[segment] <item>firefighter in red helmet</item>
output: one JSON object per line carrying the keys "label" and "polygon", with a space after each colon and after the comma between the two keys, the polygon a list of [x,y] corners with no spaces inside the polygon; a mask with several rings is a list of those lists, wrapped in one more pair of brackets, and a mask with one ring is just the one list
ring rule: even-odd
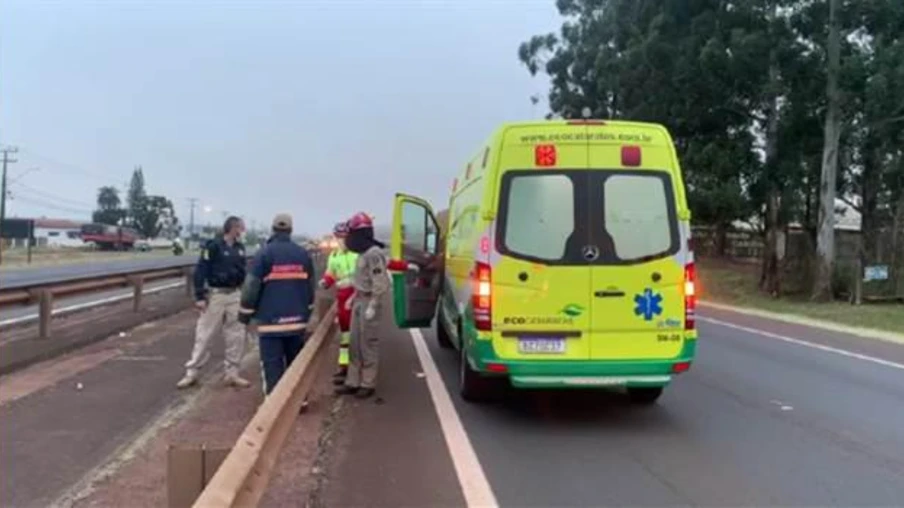
{"label": "firefighter in red helmet", "polygon": [[360,398],[367,398],[375,393],[378,363],[378,335],[381,327],[388,318],[390,309],[385,306],[383,300],[384,295],[390,288],[390,281],[387,272],[387,260],[384,254],[385,245],[375,239],[372,218],[364,212],[354,214],[348,222],[348,231],[345,242],[347,248],[358,255],[353,280],[354,293],[347,305],[351,311],[350,359],[344,385],[337,389],[338,393],[355,395]]}

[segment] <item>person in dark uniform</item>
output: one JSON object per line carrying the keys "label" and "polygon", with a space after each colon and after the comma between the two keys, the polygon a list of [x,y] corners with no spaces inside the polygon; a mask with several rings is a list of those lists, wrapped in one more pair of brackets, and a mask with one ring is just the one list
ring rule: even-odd
{"label": "person in dark uniform", "polygon": [[210,357],[210,343],[215,335],[222,333],[225,344],[225,384],[240,388],[249,387],[250,383],[239,375],[240,363],[245,353],[246,343],[245,328],[238,320],[240,289],[246,274],[245,248],[240,239],[246,227],[240,218],[233,216],[225,220],[222,237],[210,240],[203,248],[194,273],[195,305],[200,314],[197,324],[194,346],[189,361],[185,364],[186,374],[177,384],[177,388],[187,388],[197,383],[201,369]]}
{"label": "person in dark uniform", "polygon": [[258,335],[265,394],[269,395],[303,347],[307,331],[307,326],[313,310],[315,291],[313,262],[306,249],[291,241],[292,219],[289,214],[279,214],[274,218],[272,226],[273,234],[265,247],[257,253],[243,287],[239,312],[239,321],[255,328]]}

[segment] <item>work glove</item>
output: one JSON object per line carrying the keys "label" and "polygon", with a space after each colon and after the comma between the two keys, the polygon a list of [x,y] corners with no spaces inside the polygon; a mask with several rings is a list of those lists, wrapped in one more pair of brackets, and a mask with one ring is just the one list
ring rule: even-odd
{"label": "work glove", "polygon": [[328,289],[333,286],[336,282],[336,280],[331,273],[326,273],[320,280],[318,284],[321,289]]}
{"label": "work glove", "polygon": [[373,303],[370,303],[365,309],[364,316],[365,320],[370,321],[374,319],[376,315],[376,310]]}
{"label": "work glove", "polygon": [[420,268],[416,263],[407,262],[403,260],[390,260],[387,264],[388,270],[392,272],[397,272],[410,271],[416,273],[420,272]]}

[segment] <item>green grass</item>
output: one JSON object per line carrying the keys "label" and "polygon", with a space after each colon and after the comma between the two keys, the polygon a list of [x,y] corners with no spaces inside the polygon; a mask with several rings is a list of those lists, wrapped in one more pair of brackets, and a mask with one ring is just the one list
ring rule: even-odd
{"label": "green grass", "polygon": [[784,296],[777,300],[757,290],[759,271],[758,265],[707,261],[698,262],[698,295],[701,300],[730,305],[779,313],[797,315],[813,319],[857,327],[871,328],[900,333],[904,333],[904,305],[897,303],[869,303],[857,306],[844,302],[814,303],[798,297]]}
{"label": "green grass", "polygon": [[122,252],[89,251],[60,249],[56,250],[44,249],[33,251],[31,263],[28,263],[27,252],[23,249],[12,249],[2,251],[2,270],[9,270],[35,268],[45,266],[55,266],[73,264],[80,264],[118,260],[142,258],[153,258],[173,256],[172,251],[168,249],[158,249],[147,252],[128,251]]}

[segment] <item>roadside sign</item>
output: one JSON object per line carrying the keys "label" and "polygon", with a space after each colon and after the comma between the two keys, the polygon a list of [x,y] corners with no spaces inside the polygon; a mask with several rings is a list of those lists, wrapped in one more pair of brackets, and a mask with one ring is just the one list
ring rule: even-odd
{"label": "roadside sign", "polygon": [[0,227],[0,231],[2,231],[2,238],[13,239],[25,239],[29,238],[31,233],[33,220],[27,219],[4,219]]}
{"label": "roadside sign", "polygon": [[870,266],[866,266],[864,269],[864,276],[863,280],[867,282],[872,281],[881,281],[888,280],[889,276],[889,269],[888,265],[874,265]]}

